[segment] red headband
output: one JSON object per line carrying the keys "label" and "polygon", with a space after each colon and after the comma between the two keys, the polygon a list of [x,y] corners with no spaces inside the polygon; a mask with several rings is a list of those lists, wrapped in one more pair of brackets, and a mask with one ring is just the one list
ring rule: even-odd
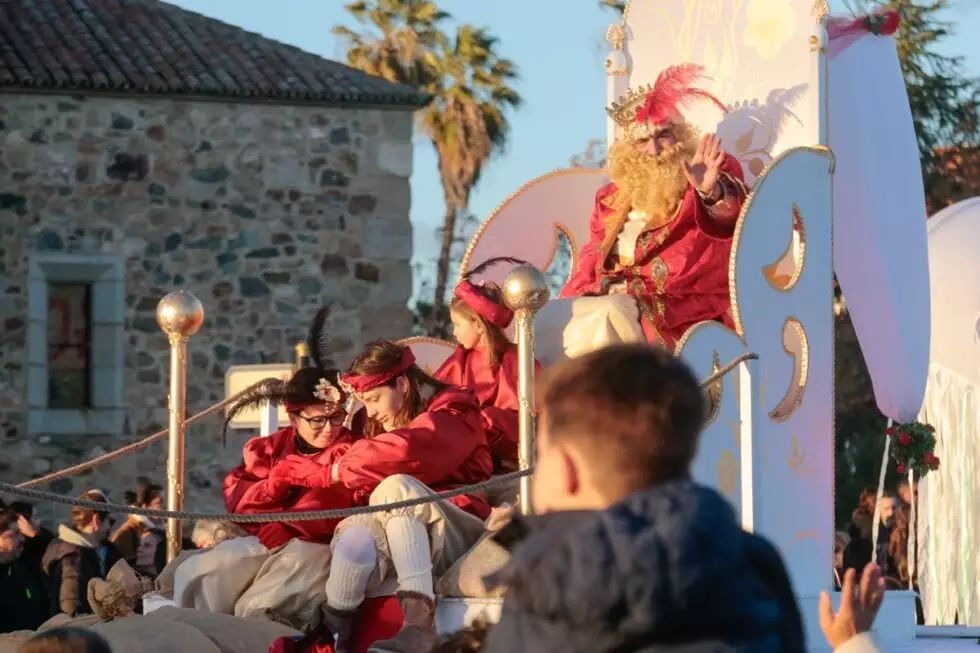
{"label": "red headband", "polygon": [[340,381],[350,392],[362,393],[383,385],[407,372],[416,362],[415,356],[409,347],[405,346],[402,349],[402,355],[398,364],[390,370],[375,374],[357,374],[349,373],[341,376]]}
{"label": "red headband", "polygon": [[454,295],[477,313],[482,318],[492,325],[501,328],[507,328],[514,316],[513,311],[487,297],[478,286],[465,279],[455,287]]}

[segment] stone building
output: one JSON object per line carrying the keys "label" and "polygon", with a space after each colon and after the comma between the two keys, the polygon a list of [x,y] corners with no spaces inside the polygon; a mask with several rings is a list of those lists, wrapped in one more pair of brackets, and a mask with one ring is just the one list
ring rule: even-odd
{"label": "stone building", "polygon": [[[192,414],[224,398],[224,374],[231,364],[289,361],[317,306],[330,304],[331,346],[338,362],[345,363],[367,339],[410,333],[411,237],[409,214],[413,111],[429,101],[426,96],[228,24],[154,0],[10,0],[0,4],[0,480],[19,481],[84,460],[165,426],[168,343],[155,322],[155,306],[166,293],[184,287],[204,303],[206,322],[188,346],[188,409]],[[191,429],[188,436],[188,507],[219,508],[221,477],[239,458],[243,433],[221,447],[219,416]],[[165,445],[157,445],[81,477],[55,482],[52,489],[66,494],[102,486],[118,501],[139,474],[165,481]]]}

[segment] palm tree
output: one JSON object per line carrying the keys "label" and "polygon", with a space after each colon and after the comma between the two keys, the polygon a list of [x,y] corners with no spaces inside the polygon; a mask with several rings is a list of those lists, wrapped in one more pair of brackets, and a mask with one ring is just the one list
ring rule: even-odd
{"label": "palm tree", "polygon": [[515,63],[497,54],[498,40],[485,29],[467,25],[460,25],[451,39],[440,30],[439,23],[450,16],[428,0],[360,0],[346,6],[359,23],[372,25],[380,34],[357,33],[344,27],[334,27],[334,32],[348,42],[348,63],[354,67],[393,81],[411,84],[433,96],[433,102],[420,112],[419,123],[436,150],[446,206],[445,210],[429,329],[434,332],[442,331],[446,320],[445,299],[453,245],[455,241],[458,217],[465,214],[471,193],[491,155],[505,144],[508,131],[506,109],[520,106],[521,98],[511,85],[517,76]]}
{"label": "palm tree", "polygon": [[332,31],[348,44],[348,64],[363,71],[392,81],[410,84],[422,90],[429,90],[436,80],[434,52],[445,38],[438,25],[450,15],[440,10],[432,0],[358,0],[345,6],[360,24],[372,24],[381,35],[357,33],[344,26],[335,26]]}
{"label": "palm tree", "polygon": [[625,12],[626,0],[599,0],[600,6],[604,8],[609,8],[613,9],[622,15]]}

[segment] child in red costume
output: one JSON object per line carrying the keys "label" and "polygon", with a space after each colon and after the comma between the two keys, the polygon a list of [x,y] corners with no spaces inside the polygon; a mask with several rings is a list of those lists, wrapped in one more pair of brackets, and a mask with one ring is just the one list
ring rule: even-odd
{"label": "child in red costume", "polygon": [[[283,470],[289,481],[309,487],[344,487],[360,496],[370,495],[370,505],[383,505],[487,480],[494,469],[477,399],[471,390],[445,385],[420,370],[410,349],[385,340],[369,344],[340,381],[343,387],[363,402],[369,419],[364,438],[352,444],[347,452],[328,469],[292,456],[293,470]],[[351,517],[338,526],[326,589],[326,622],[343,639],[347,637],[354,614],[366,596],[369,582],[383,580],[392,567],[398,582],[398,598],[406,621],[396,643],[380,642],[371,650],[398,650],[403,638],[431,643],[434,638],[434,607],[433,576],[444,572],[480,538],[490,508],[480,492],[401,509]]]}
{"label": "child in red costume", "polygon": [[[350,507],[356,504],[354,493],[343,487],[311,488],[296,484],[282,472],[293,467],[288,457],[297,456],[311,464],[326,470],[347,451],[356,438],[343,424],[346,417],[345,394],[336,383],[337,372],[313,368],[304,368],[297,371],[288,383],[269,379],[253,389],[229,412],[228,421],[241,411],[266,401],[284,404],[289,417],[289,425],[267,437],[256,437],[248,441],[243,448],[243,462],[226,476],[223,486],[225,503],[228,512],[248,514],[303,511]],[[257,536],[268,549],[276,548],[293,538],[328,544],[338,520],[241,524],[247,532]]]}
{"label": "child in red costume", "polygon": [[[503,330],[512,322],[514,314],[504,303],[500,287],[491,282],[475,283],[469,280],[493,265],[503,262],[518,264],[525,262],[509,258],[493,258],[470,271],[456,287],[450,307],[450,315],[454,328],[454,336],[459,344],[453,353],[434,374],[435,378],[446,383],[472,389],[480,402],[489,445],[493,456],[495,472],[499,474],[516,471],[518,467],[518,357],[516,345],[508,339]],[[535,361],[536,370],[540,367]]]}
{"label": "child in red costume", "polygon": [[[347,395],[337,382],[337,371],[315,354],[315,366],[298,370],[288,382],[271,378],[249,388],[228,414],[226,425],[238,412],[267,403],[285,406],[290,424],[270,436],[253,438],[243,447],[243,462],[226,476],[223,487],[226,507],[231,513],[250,514],[315,511],[349,508],[358,504],[356,493],[345,487],[312,487],[296,482],[286,471],[295,467],[295,459],[327,472],[359,438],[345,427]],[[302,630],[320,623],[319,609],[325,600],[324,588],[329,568],[330,542],[339,520],[312,520],[278,521],[261,524],[241,524],[251,536],[225,541],[205,553],[190,557],[175,570],[174,599],[178,606],[204,609],[243,617],[276,615],[276,619]],[[318,314],[310,333],[310,342],[319,342],[326,314]]]}

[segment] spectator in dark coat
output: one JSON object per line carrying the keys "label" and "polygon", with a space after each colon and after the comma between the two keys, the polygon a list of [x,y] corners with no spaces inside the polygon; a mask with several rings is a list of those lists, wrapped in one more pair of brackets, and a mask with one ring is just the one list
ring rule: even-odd
{"label": "spectator in dark coat", "polygon": [[[87,596],[87,585],[92,578],[105,578],[109,570],[121,557],[114,547],[107,539],[111,524],[107,513],[76,507],[71,510],[71,524],[60,524],[56,538],[49,546],[41,564],[49,580],[51,609],[54,614],[63,613],[73,616],[92,613]],[[108,500],[101,491],[92,490],[80,495],[82,499],[104,503]]]}
{"label": "spectator in dark coat", "polygon": [[783,653],[805,650],[802,623],[786,570],[777,552],[766,540],[742,531],[729,504],[716,492],[693,482],[688,476],[705,415],[703,395],[689,368],[668,352],[645,346],[620,344],[549,368],[542,386],[538,457],[533,494],[536,509],[548,514],[526,520],[516,519],[496,537],[514,552],[511,561],[494,580],[508,587],[501,620],[490,632],[485,650],[494,653],[705,651],[726,650]]}
{"label": "spectator in dark coat", "polygon": [[48,546],[54,539],[54,534],[48,529],[34,521],[34,508],[32,504],[26,502],[16,501],[10,503],[10,509],[17,513],[19,529],[24,540],[24,557],[28,560],[36,563],[39,570],[42,558]]}
{"label": "spectator in dark coat", "polygon": [[9,509],[0,509],[0,633],[6,633],[22,630],[34,630],[50,616],[45,582],[37,560],[31,558],[28,551],[24,548],[24,538],[21,533],[18,514]]}

